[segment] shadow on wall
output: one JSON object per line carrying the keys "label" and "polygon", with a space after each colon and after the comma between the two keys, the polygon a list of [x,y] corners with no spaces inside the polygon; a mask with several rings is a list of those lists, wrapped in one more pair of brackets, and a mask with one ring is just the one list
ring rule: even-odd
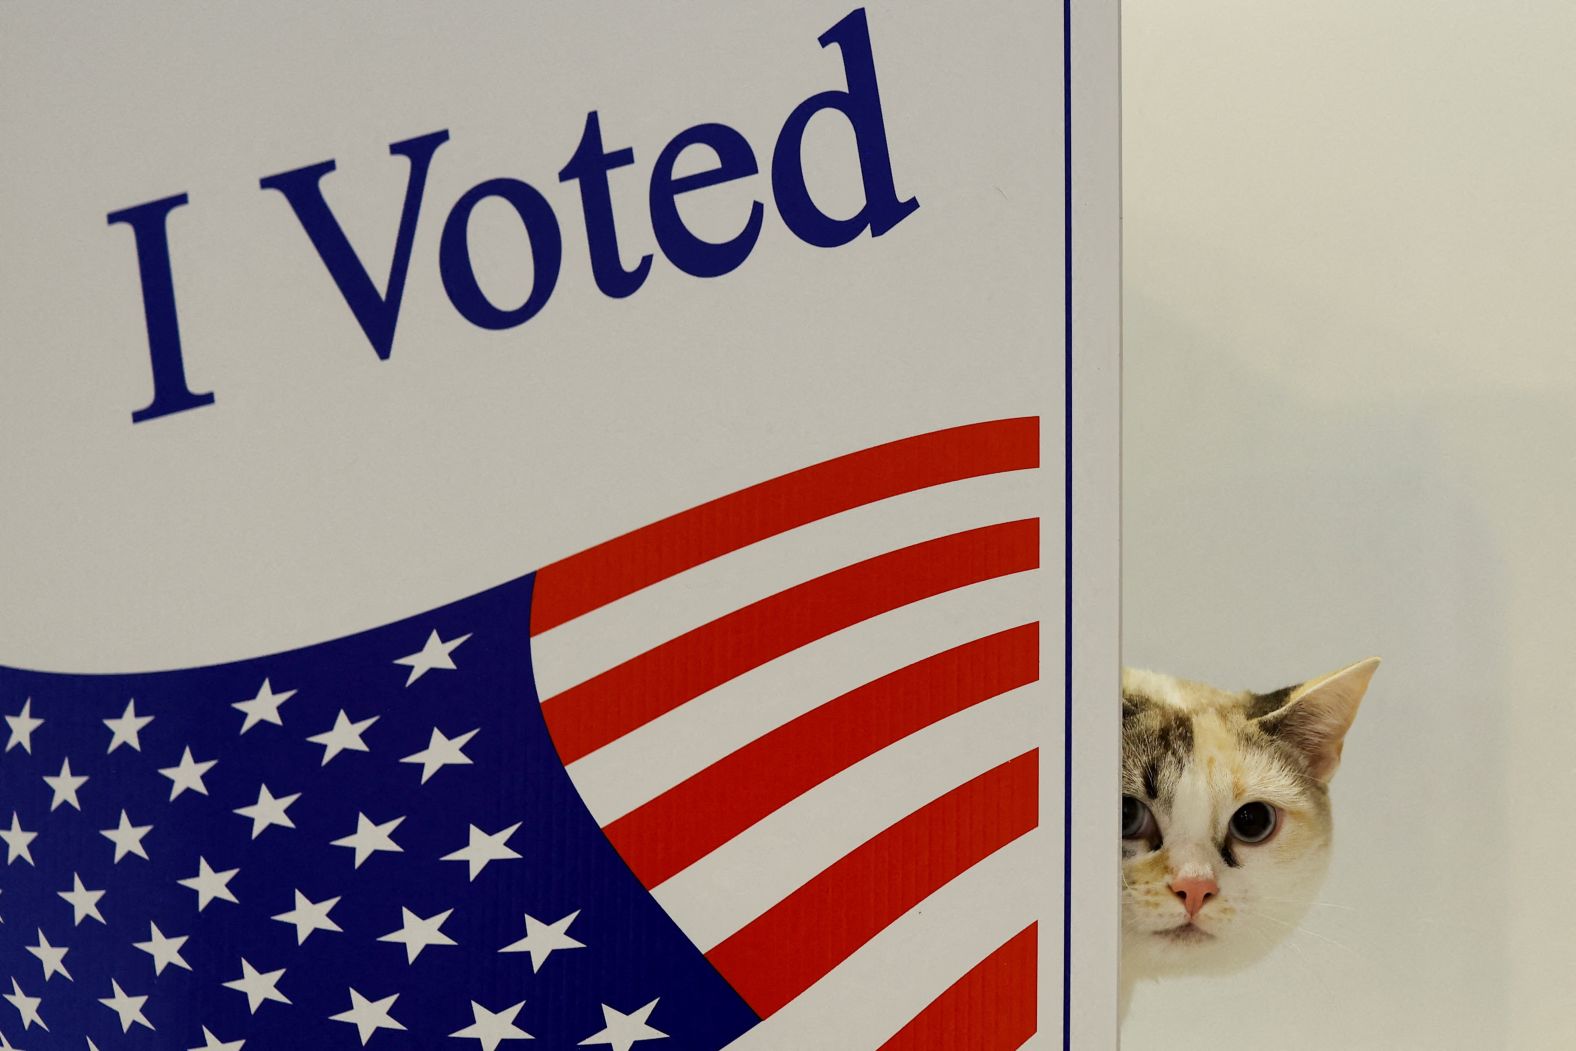
{"label": "shadow on wall", "polygon": [[1495,710],[1509,674],[1502,569],[1485,509],[1451,463],[1440,437],[1450,420],[1429,413],[1438,403],[1398,403],[1356,391],[1338,401],[1318,399],[1219,349],[1131,287],[1125,309],[1123,580],[1124,662],[1234,688],[1275,689],[1376,653],[1385,659],[1348,741],[1343,765],[1332,786],[1337,840],[1329,880],[1301,930],[1259,966],[1234,977],[1181,980],[1140,987],[1122,1039],[1126,1051],[1257,1046],[1285,1048],[1473,1048],[1506,1046],[1506,905],[1493,873],[1512,854],[1506,830],[1507,733]]}

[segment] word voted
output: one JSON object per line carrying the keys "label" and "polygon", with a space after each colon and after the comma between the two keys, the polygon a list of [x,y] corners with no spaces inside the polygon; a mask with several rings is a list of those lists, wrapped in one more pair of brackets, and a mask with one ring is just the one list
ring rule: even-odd
{"label": "word voted", "polygon": [[[867,230],[875,237],[884,234],[919,207],[916,198],[899,199],[895,186],[865,11],[857,8],[818,38],[822,47],[839,46],[847,88],[820,92],[799,103],[786,118],[771,154],[771,196],[787,228],[804,243],[829,248],[845,245]],[[543,309],[555,289],[562,263],[562,239],[557,217],[543,193],[520,179],[501,177],[482,181],[462,194],[449,210],[439,241],[438,266],[443,288],[457,313],[483,329],[503,330],[524,324]],[[379,360],[390,358],[428,173],[438,148],[450,138],[446,129],[391,144],[390,154],[406,158],[409,169],[387,284],[379,291],[325,199],[320,181],[337,167],[332,159],[260,179],[259,186],[283,194]],[[763,204],[755,200],[740,233],[720,243],[702,239],[687,228],[676,205],[679,196],[758,174],[755,152],[741,133],[722,123],[701,123],[680,132],[667,143],[652,166],[649,183],[649,214],[655,241],[665,257],[679,270],[697,277],[716,277],[738,268],[750,254],[762,229]],[[189,201],[184,192],[108,214],[109,225],[126,224],[134,233],[154,390],[152,402],[131,414],[134,424],[214,403],[215,394],[193,392],[187,384],[177,316],[168,237],[168,216]],[[598,289],[609,298],[624,298],[639,290],[651,270],[651,255],[626,268],[620,254],[609,181],[610,171],[634,164],[633,149],[605,149],[597,111],[587,115],[581,139],[557,179],[578,184],[592,276]],[[472,262],[469,242],[471,213],[490,197],[510,205],[523,224],[532,259],[532,282],[522,304],[500,308],[480,288]],[[858,213],[844,219],[826,215],[813,201],[806,185],[802,152],[804,133],[813,116],[827,110],[841,112],[853,129],[865,199]],[[680,156],[693,147],[706,147],[716,158],[715,166],[684,176],[674,175]]]}

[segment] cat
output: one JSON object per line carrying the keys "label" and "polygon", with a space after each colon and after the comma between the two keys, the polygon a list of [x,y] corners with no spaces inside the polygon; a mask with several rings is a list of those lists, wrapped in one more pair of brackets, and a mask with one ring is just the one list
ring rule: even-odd
{"label": "cat", "polygon": [[1327,871],[1333,833],[1328,785],[1339,764],[1344,740],[1380,659],[1371,657],[1335,672],[1267,694],[1234,693],[1156,673],[1127,669],[1122,675],[1122,939],[1120,1009],[1124,1018],[1137,982],[1167,976],[1234,972],[1263,957],[1300,923]]}

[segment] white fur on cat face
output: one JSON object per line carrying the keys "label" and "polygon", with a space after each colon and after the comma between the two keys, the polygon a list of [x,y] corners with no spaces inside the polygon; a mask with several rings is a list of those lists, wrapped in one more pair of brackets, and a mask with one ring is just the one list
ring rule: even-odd
{"label": "white fur on cat face", "polygon": [[[1123,948],[1124,1002],[1134,980],[1170,975],[1231,972],[1261,958],[1300,923],[1328,868],[1332,828],[1327,786],[1339,762],[1341,745],[1379,660],[1372,658],[1331,674],[1273,694],[1232,693],[1150,672],[1126,670],[1123,677],[1123,793],[1146,806],[1155,819],[1151,836],[1123,841]],[[1231,836],[1232,814],[1249,803],[1268,803],[1277,813],[1275,832],[1260,844],[1248,844]],[[1192,880],[1212,881],[1216,888],[1191,917],[1177,886]]]}

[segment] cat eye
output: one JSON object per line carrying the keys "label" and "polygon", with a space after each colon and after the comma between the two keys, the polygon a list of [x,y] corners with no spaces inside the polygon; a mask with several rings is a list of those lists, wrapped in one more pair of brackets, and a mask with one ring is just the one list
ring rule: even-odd
{"label": "cat eye", "polygon": [[1228,826],[1231,836],[1241,843],[1252,845],[1264,842],[1272,836],[1278,827],[1278,811],[1267,803],[1259,802],[1251,802],[1240,807],[1233,813]]}
{"label": "cat eye", "polygon": [[1138,799],[1125,794],[1122,798],[1122,836],[1124,840],[1138,839],[1149,840],[1154,845],[1158,845],[1159,835],[1158,826],[1153,815],[1148,806]]}

